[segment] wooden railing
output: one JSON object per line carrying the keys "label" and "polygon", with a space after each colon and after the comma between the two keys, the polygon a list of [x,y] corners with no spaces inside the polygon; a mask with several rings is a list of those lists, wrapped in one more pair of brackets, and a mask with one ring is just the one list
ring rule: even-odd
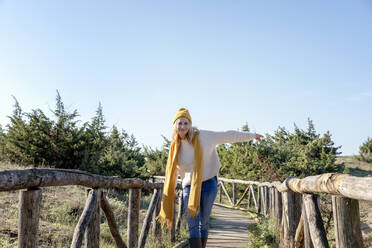
{"label": "wooden railing", "polygon": [[[279,246],[284,248],[301,247],[329,247],[323,222],[319,207],[319,196],[315,193],[324,193],[332,195],[332,206],[334,222],[334,228],[336,247],[341,248],[355,248],[364,247],[362,237],[360,225],[359,200],[372,201],[372,178],[364,177],[364,178],[334,173],[329,173],[307,177],[303,179],[299,179],[292,177],[287,179],[282,183],[278,182],[264,183],[231,179],[219,178],[219,187],[220,189],[219,202],[221,202],[223,191],[231,205],[238,207],[248,193],[248,200],[247,207],[250,208],[252,201],[257,212],[267,217],[273,218],[276,222],[276,227],[279,234]],[[236,187],[237,184],[247,185],[240,199],[236,201],[237,192]],[[232,197],[229,196],[224,183],[232,183]]]}
{"label": "wooden railing", "polygon": [[[364,247],[360,227],[359,200],[372,201],[372,178],[363,178],[334,173],[328,173],[315,176],[310,176],[303,179],[289,178],[282,182],[262,183],[258,182],[219,178],[220,200],[223,191],[231,205],[239,206],[248,194],[248,207],[253,203],[258,213],[276,220],[276,225],[280,238],[280,247],[329,247],[323,222],[319,208],[319,196],[315,193],[324,193],[332,195],[332,203],[336,243],[336,247],[342,247],[353,248]],[[10,170],[0,171],[0,191],[20,190],[18,241],[20,247],[37,247],[37,239],[38,225],[40,213],[41,187],[72,185],[81,185],[88,188],[86,204],[75,230],[71,247],[81,247],[82,241],[85,237],[86,247],[99,247],[99,211],[100,207],[105,214],[113,237],[118,247],[127,247],[119,233],[114,215],[102,189],[107,188],[129,189],[128,236],[128,247],[144,247],[145,245],[150,225],[152,220],[154,237],[160,237],[160,225],[151,219],[160,211],[160,199],[162,183],[149,182],[134,178],[124,179],[117,177],[107,177],[74,170],[46,169],[28,169],[24,170]],[[141,189],[152,189],[154,191],[139,237],[138,232]],[[178,214],[171,232],[171,239],[175,241],[175,235],[180,229],[183,212],[182,194],[178,194],[179,198]],[[236,184],[246,185],[243,195],[237,200]],[[232,183],[232,197],[229,196],[224,183]],[[165,177],[154,177],[160,179]]]}
{"label": "wooden railing", "polygon": [[[117,246],[121,248],[126,247],[145,247],[145,245],[152,221],[154,235],[157,239],[161,240],[161,225],[153,219],[160,211],[160,199],[163,183],[146,182],[140,179],[132,178],[125,179],[117,177],[109,177],[91,174],[87,172],[75,170],[51,169],[27,169],[23,170],[8,170],[0,171],[0,191],[7,191],[20,190],[18,237],[18,247],[23,248],[29,248],[38,247],[38,229],[40,214],[40,209],[42,194],[41,187],[73,185],[79,185],[87,187],[87,196],[84,209],[76,226],[70,248],[81,247],[85,238],[85,247],[99,247],[100,227],[100,207],[103,211],[108,221],[109,228]],[[128,222],[127,239],[127,246],[120,235],[113,211],[112,210],[103,190],[105,188],[129,189],[129,195]],[[140,235],[138,233],[140,207],[141,189],[148,189],[153,190],[153,195],[144,219]],[[171,233],[171,239],[175,242],[175,235],[180,229],[183,211],[179,211],[177,218],[176,226]],[[178,189],[182,186],[178,185]]]}

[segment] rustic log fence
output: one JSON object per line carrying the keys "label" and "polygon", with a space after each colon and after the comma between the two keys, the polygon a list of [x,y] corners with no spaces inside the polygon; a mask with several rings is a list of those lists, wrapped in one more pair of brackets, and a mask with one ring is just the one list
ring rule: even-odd
{"label": "rustic log fence", "polygon": [[[364,177],[357,177],[336,173],[328,173],[320,175],[312,176],[301,179],[292,177],[288,178],[282,183],[277,181],[270,183],[266,182],[262,183],[254,181],[246,181],[233,179],[219,178],[219,203],[222,203],[222,193],[225,194],[230,206],[239,207],[242,203],[244,198],[248,199],[247,206],[248,210],[253,205],[257,213],[274,219],[276,223],[276,228],[279,234],[279,247],[287,248],[300,247],[329,247],[323,222],[319,207],[319,195],[315,193],[324,193],[332,196],[332,205],[334,224],[335,239],[337,248],[355,248],[364,247],[360,225],[359,200],[372,201],[372,178]],[[246,185],[246,188],[237,202],[236,184],[241,184]],[[224,183],[232,183],[232,198],[230,197]]]}
{"label": "rustic log fence", "polygon": [[[355,248],[364,247],[360,226],[359,200],[372,201],[372,178],[363,178],[335,173],[328,173],[299,179],[292,177],[288,178],[282,183],[278,182],[264,183],[232,179],[218,178],[219,190],[219,202],[222,203],[222,192],[226,195],[228,202],[235,207],[242,205],[244,198],[248,199],[247,208],[253,205],[258,213],[275,220],[280,239],[279,247],[329,247],[319,207],[319,196],[315,193],[323,193],[332,195],[332,203],[336,248]],[[129,189],[128,238],[128,247],[144,247],[149,230],[152,221],[152,229],[156,238],[161,239],[160,224],[153,220],[159,212],[162,183],[156,183],[155,179],[164,179],[164,177],[154,177],[153,182],[149,182],[134,178],[126,179],[95,175],[85,172],[73,170],[47,169],[28,169],[24,170],[12,170],[0,171],[0,191],[20,190],[19,220],[18,239],[19,247],[37,247],[37,234],[40,211],[40,204],[42,196],[40,188],[50,186],[81,185],[88,188],[86,204],[75,230],[71,247],[81,247],[84,238],[86,247],[99,247],[99,209],[102,209],[108,221],[109,227],[117,247],[127,247],[119,233],[114,215],[102,189],[107,188]],[[144,220],[140,235],[138,235],[139,203],[141,195],[141,189],[152,189],[154,192]],[[175,241],[175,233],[179,232],[183,213],[183,207],[182,194],[179,194],[179,206],[178,215],[174,214],[174,228],[171,232],[171,239]],[[237,201],[237,184],[247,185],[241,197]],[[228,193],[225,183],[232,183],[232,199]]]}
{"label": "rustic log fence", "polygon": [[[161,241],[161,227],[158,222],[154,221],[155,216],[159,213],[160,207],[160,197],[163,185],[162,183],[149,182],[140,179],[132,178],[107,177],[76,170],[52,169],[38,169],[15,170],[8,170],[0,171],[0,191],[7,191],[20,190],[19,206],[18,245],[19,248],[31,248],[38,247],[38,230],[42,192],[41,187],[76,185],[87,187],[87,196],[85,206],[76,226],[70,248],[76,248],[81,247],[84,242],[86,247],[93,248],[98,248],[100,240],[100,209],[102,209],[108,222],[109,228],[117,247],[122,248],[126,248],[145,247],[151,223],[153,221],[153,228],[154,236]],[[128,189],[129,193],[127,244],[123,240],[119,232],[115,217],[113,212],[103,190],[105,188]],[[141,233],[138,234],[141,191],[142,189],[153,190],[153,194],[142,226]],[[175,241],[175,236],[179,229],[182,218],[182,211],[179,211],[176,227],[171,234],[171,239]],[[177,185],[178,190],[181,185]]]}

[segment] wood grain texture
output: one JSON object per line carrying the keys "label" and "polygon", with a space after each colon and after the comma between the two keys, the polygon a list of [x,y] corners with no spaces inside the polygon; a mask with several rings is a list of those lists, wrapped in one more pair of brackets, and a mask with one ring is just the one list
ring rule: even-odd
{"label": "wood grain texture", "polygon": [[37,188],[32,188],[20,191],[19,198],[19,209],[18,232],[18,248],[33,248],[38,247],[38,233],[40,213],[40,206],[42,197],[42,193],[41,189]]}

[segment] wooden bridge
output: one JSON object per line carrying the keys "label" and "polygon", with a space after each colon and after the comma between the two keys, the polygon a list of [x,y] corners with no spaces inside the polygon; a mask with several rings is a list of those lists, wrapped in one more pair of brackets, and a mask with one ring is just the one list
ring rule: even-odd
{"label": "wooden bridge", "polygon": [[255,223],[256,221],[241,211],[236,209],[226,207],[219,204],[214,204],[212,211],[213,217],[210,221],[209,233],[209,237],[207,245],[208,248],[224,248],[229,247],[246,248],[249,241],[249,237],[247,231],[247,226]]}
{"label": "wooden bridge", "polygon": [[[81,185],[88,188],[86,203],[82,214],[76,227],[70,247],[81,247],[85,238],[85,247],[99,247],[100,227],[100,209],[102,209],[108,221],[111,233],[118,247],[144,247],[146,242],[151,223],[155,234],[160,232],[160,225],[152,219],[159,212],[162,183],[150,182],[132,178],[124,179],[117,177],[106,177],[75,170],[49,169],[27,169],[23,170],[8,170],[0,171],[0,191],[20,190],[18,241],[18,247],[37,248],[39,216],[40,218],[41,187],[73,185]],[[329,246],[319,208],[319,197],[315,193],[323,193],[332,195],[332,202],[336,243],[336,247],[349,248],[364,247],[360,228],[359,205],[359,200],[372,201],[372,178],[359,178],[343,174],[329,173],[320,175],[307,177],[303,179],[289,178],[282,182],[262,183],[258,182],[219,178],[220,195],[218,201],[221,201],[223,191],[232,206],[239,206],[247,197],[248,205],[253,205],[257,212],[265,216],[274,218],[280,238],[279,247],[329,247]],[[102,189],[106,188],[129,189],[129,203],[127,239],[126,243],[122,239],[118,230],[114,215]],[[139,216],[141,189],[153,189],[153,195],[139,235]],[[177,212],[174,216],[176,225],[172,229],[170,238],[175,241],[175,235],[180,229],[183,212],[182,197],[179,193],[179,206]],[[237,200],[237,184],[245,185],[245,190],[242,196]],[[232,198],[228,193],[225,186],[226,182],[232,184]]]}

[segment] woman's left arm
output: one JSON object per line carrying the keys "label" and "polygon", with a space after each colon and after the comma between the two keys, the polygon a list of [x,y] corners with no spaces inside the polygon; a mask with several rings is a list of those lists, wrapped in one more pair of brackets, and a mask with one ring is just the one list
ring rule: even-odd
{"label": "woman's left arm", "polygon": [[231,130],[229,131],[220,132],[208,131],[207,135],[211,138],[213,144],[218,145],[218,144],[231,143],[240,142],[244,142],[255,139],[260,142],[261,142],[262,135],[255,133],[243,132]]}

